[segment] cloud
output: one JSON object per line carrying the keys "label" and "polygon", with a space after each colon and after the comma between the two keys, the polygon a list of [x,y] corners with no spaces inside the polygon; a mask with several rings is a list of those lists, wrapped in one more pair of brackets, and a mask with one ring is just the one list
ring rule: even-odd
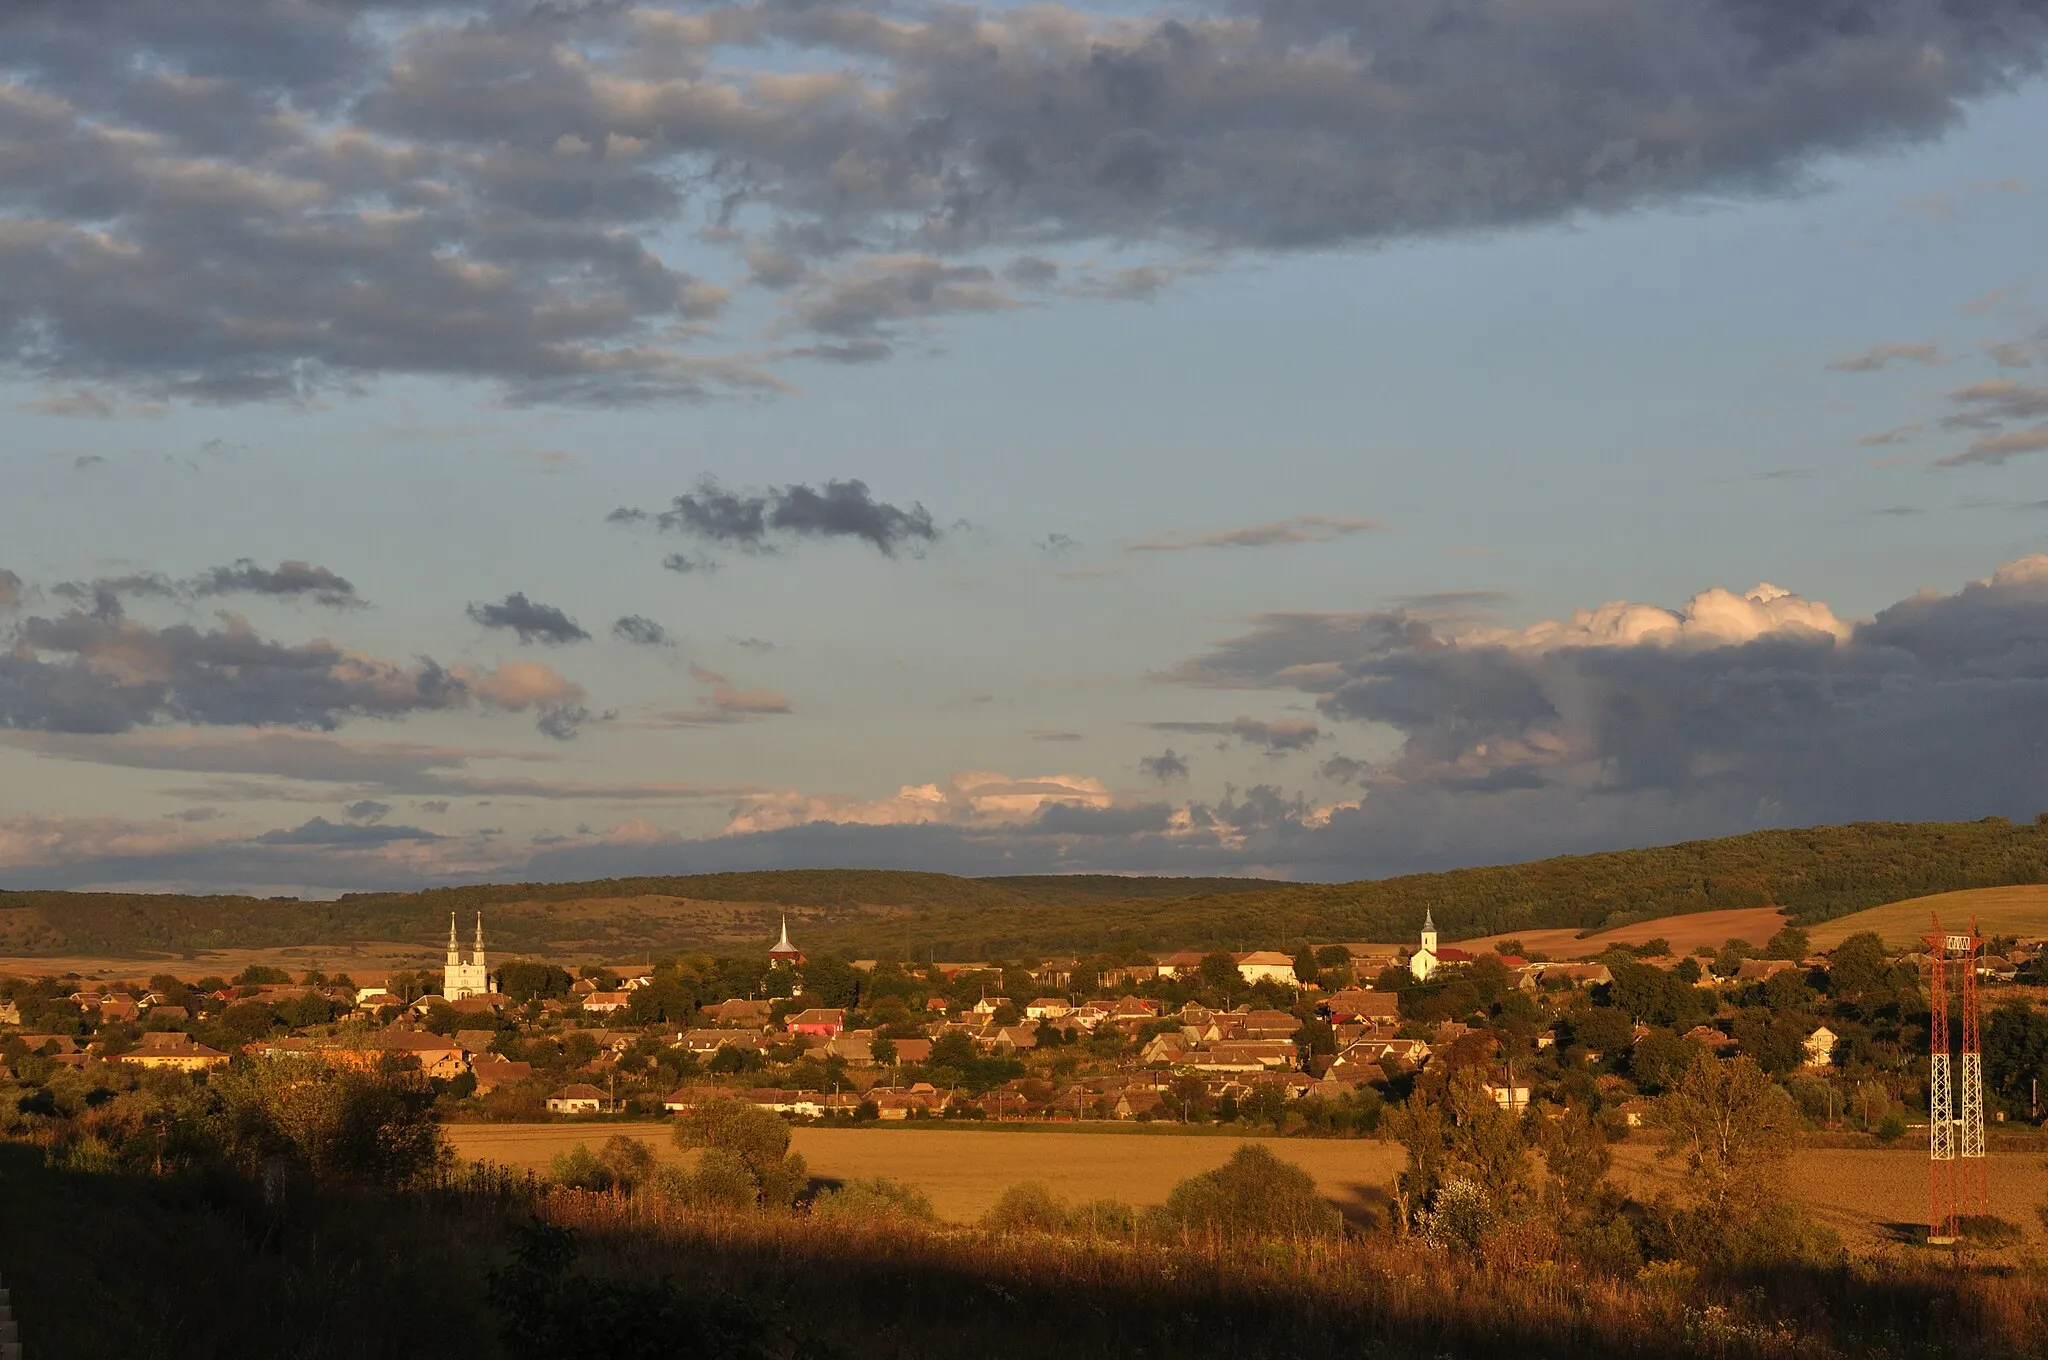
{"label": "cloud", "polygon": [[763,651],[774,650],[775,644],[771,641],[752,636],[730,636],[726,639],[734,645],[748,650]]}
{"label": "cloud", "polygon": [[318,846],[342,848],[380,846],[399,841],[436,841],[442,837],[420,828],[401,825],[355,825],[337,824],[316,816],[295,828],[264,833],[256,838],[257,844],[273,846]]}
{"label": "cloud", "polygon": [[344,809],[345,815],[353,822],[373,823],[381,821],[392,809],[390,804],[367,799],[350,803]]}
{"label": "cloud", "polygon": [[1950,595],[1924,591],[1859,622],[1841,621],[1826,605],[1774,588],[1703,591],[1679,611],[1621,601],[1524,627],[1441,630],[1408,617],[1271,615],[1179,670],[1185,683],[1295,688],[1312,694],[1326,718],[1387,734],[1398,746],[1392,759],[1368,771],[1346,764],[1329,773],[1365,780],[1359,809],[1331,814],[1330,828],[1354,837],[1359,863],[1465,862],[1712,835],[1763,825],[1956,818],[2048,807],[2048,773],[2033,742],[2012,735],[2048,729],[2048,555],[2018,560]]}
{"label": "cloud", "polygon": [[1984,435],[1972,442],[1965,450],[1936,459],[1934,466],[1944,468],[2000,465],[2017,456],[2048,450],[2048,423],[2027,429]]}
{"label": "cloud", "polygon": [[1873,346],[1859,354],[1831,361],[1827,366],[1831,371],[1859,373],[1881,371],[1896,363],[1913,363],[1925,365],[1935,365],[1946,361],[1937,345],[1929,343],[1882,343]]}
{"label": "cloud", "polygon": [[616,620],[611,629],[613,636],[622,641],[641,646],[662,647],[674,646],[673,642],[663,625],[642,615],[627,615]]}
{"label": "cloud", "polygon": [[52,732],[111,733],[156,723],[181,722],[204,726],[280,725],[330,729],[354,718],[397,718],[411,713],[457,709],[476,704],[516,711],[533,704],[574,703],[582,689],[543,666],[515,662],[487,671],[463,667],[445,668],[424,657],[410,665],[390,662],[319,639],[297,645],[270,641],[239,616],[224,613],[210,630],[186,622],[158,628],[123,616],[117,600],[101,590],[93,613],[78,609],[54,618],[31,616],[18,622],[0,659],[0,727]]}
{"label": "cloud", "polygon": [[[753,792],[747,788],[664,781],[578,781],[479,771],[480,765],[553,766],[560,757],[539,752],[449,747],[421,743],[361,741],[289,729],[267,728],[227,732],[186,729],[150,729],[115,735],[13,732],[0,737],[8,745],[51,758],[142,770],[251,777],[267,782],[236,790],[244,796],[275,796],[295,783],[341,785],[380,798],[409,797],[430,800],[418,804],[422,811],[445,812],[452,797],[503,797],[624,802],[686,802],[705,798],[724,799]],[[324,802],[334,795],[324,792],[313,796]]]}
{"label": "cloud", "polygon": [[733,811],[723,834],[730,836],[765,832],[823,822],[839,825],[892,826],[935,824],[984,827],[1027,824],[1049,806],[1059,804],[1098,809],[1111,807],[1115,800],[1099,780],[1087,776],[1057,775],[1017,778],[990,772],[956,772],[944,782],[902,786],[894,795],[876,799],[808,795],[793,791],[759,795],[743,800]]}
{"label": "cloud", "polygon": [[1870,447],[1889,446],[1909,442],[1925,430],[1925,424],[1921,422],[1913,422],[1861,437],[1856,441],[1859,446]]}
{"label": "cloud", "polygon": [[21,577],[11,570],[0,569],[0,611],[10,611],[18,607],[22,596],[23,584]]}
{"label": "cloud", "polygon": [[792,712],[792,705],[786,696],[768,689],[739,689],[732,686],[727,676],[698,665],[692,665],[688,671],[694,680],[711,687],[711,693],[694,708],[659,712],[635,725],[688,728],[731,725],[751,722]]}
{"label": "cloud", "polygon": [[232,593],[250,593],[282,597],[309,597],[316,603],[332,608],[359,607],[362,603],[351,582],[327,568],[288,558],[275,569],[265,568],[244,557],[230,566],[212,568],[191,582],[191,589],[198,595],[220,595]]}
{"label": "cloud", "polygon": [[[819,357],[859,358],[944,316],[1014,307],[1008,287],[1048,290],[1063,276],[1138,298],[1171,273],[1239,251],[1325,250],[1559,222],[1681,200],[1796,193],[1820,160],[1934,138],[2038,65],[2048,37],[2031,0],[1852,0],[1833,8],[1670,0],[1655,12],[1655,42],[1617,41],[1609,8],[1566,0],[1479,5],[1452,23],[1437,4],[1262,0],[1180,10],[967,4],[936,9],[708,3],[437,6],[410,0],[138,0],[125,4],[17,4],[0,9],[0,161],[11,167],[0,266],[12,285],[0,329],[8,369],[81,412],[173,403],[308,402],[392,376],[484,382],[512,403],[673,401],[789,390],[734,347],[764,304]],[[1100,243],[1156,248],[1166,258],[1115,270],[1060,269],[1058,255]],[[731,253],[732,286],[710,283],[673,259],[680,239]]]}
{"label": "cloud", "polygon": [[1145,775],[1162,783],[1187,780],[1191,771],[1189,763],[1169,747],[1159,755],[1143,757],[1139,760],[1139,768]]}
{"label": "cloud", "polygon": [[1058,729],[1032,729],[1026,734],[1030,739],[1037,742],[1060,743],[1078,742],[1085,739],[1082,733]]}
{"label": "cloud", "polygon": [[1352,783],[1361,780],[1371,772],[1371,765],[1340,754],[1331,756],[1319,766],[1318,773],[1325,778],[1341,783]]}
{"label": "cloud", "polygon": [[[865,482],[856,479],[827,481],[820,488],[800,483],[754,492],[735,492],[706,477],[693,492],[674,497],[668,509],[657,512],[622,507],[607,517],[611,522],[629,525],[651,521],[660,530],[681,534],[708,544],[752,554],[772,554],[796,540],[849,538],[867,542],[886,558],[906,549],[914,551],[942,537],[931,515],[920,503],[900,506],[874,500]],[[715,561],[678,555],[663,564],[679,571],[715,569]]]}
{"label": "cloud", "polygon": [[1981,345],[1987,355],[1999,366],[2005,368],[2031,368],[2037,360],[2048,363],[2048,338],[2037,337],[2032,339],[1985,342]]}
{"label": "cloud", "polygon": [[1308,748],[1320,739],[1320,726],[1314,720],[1285,718],[1269,722],[1242,715],[1231,722],[1153,722],[1146,725],[1153,730],[1192,734],[1212,734],[1233,737],[1247,744],[1263,747],[1270,755]]}
{"label": "cloud", "polygon": [[469,618],[483,627],[513,630],[522,643],[539,642],[548,645],[562,645],[589,640],[590,635],[558,608],[532,601],[522,592],[513,592],[497,603],[469,603],[466,612]]}
{"label": "cloud", "polygon": [[1318,514],[1307,514],[1240,528],[1192,535],[1169,531],[1129,543],[1125,549],[1131,552],[1169,552],[1201,549],[1270,547],[1323,542],[1381,528],[1378,523],[1369,519],[1334,517]]}

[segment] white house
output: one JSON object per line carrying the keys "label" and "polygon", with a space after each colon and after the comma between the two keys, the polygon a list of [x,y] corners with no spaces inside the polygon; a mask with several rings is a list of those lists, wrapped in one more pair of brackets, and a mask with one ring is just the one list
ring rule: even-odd
{"label": "white house", "polygon": [[550,1113],[563,1114],[596,1114],[601,1111],[604,1101],[604,1093],[598,1088],[588,1084],[578,1083],[565,1086],[546,1099],[546,1107]]}
{"label": "white house", "polygon": [[1804,1066],[1812,1068],[1826,1067],[1832,1064],[1833,1056],[1839,1040],[1837,1035],[1825,1026],[1819,1026],[1803,1042],[1804,1054]]}
{"label": "white house", "polygon": [[1425,981],[1442,967],[1451,964],[1469,963],[1473,957],[1467,952],[1453,947],[1440,946],[1432,912],[1426,910],[1419,946],[1409,960],[1409,969],[1417,981]]}
{"label": "white house", "polygon": [[1233,956],[1240,975],[1248,985],[1263,981],[1273,981],[1289,987],[1299,987],[1292,960],[1287,954],[1276,951],[1254,951]]}

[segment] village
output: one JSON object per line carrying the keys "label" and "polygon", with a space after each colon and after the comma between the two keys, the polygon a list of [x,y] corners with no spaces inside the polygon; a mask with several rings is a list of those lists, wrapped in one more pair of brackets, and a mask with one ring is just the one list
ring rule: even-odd
{"label": "village", "polygon": [[[765,957],[568,968],[526,960],[490,965],[480,916],[466,953],[452,929],[443,966],[358,985],[348,977],[252,968],[234,978],[0,981],[0,1055],[22,1083],[94,1064],[199,1075],[230,1063],[296,1055],[370,1071],[413,1073],[432,1088],[443,1121],[639,1118],[685,1113],[711,1098],[739,1098],[795,1120],[891,1123],[910,1120],[1109,1121],[1234,1124],[1307,1134],[1367,1134],[1431,1063],[1483,1068],[1484,1093],[1511,1112],[1583,1103],[1620,1137],[1698,1052],[1746,1054],[1787,1087],[1815,1127],[1852,1127],[1892,1139],[1925,1118],[1925,1054],[1900,1032],[1914,1014],[1925,958],[1887,954],[1872,934],[1814,954],[1796,926],[1756,945],[1740,941],[1678,957],[1660,940],[1571,963],[1526,956],[1511,941],[1477,954],[1440,942],[1432,919],[1409,946],[1340,944],[1232,953],[1183,951],[1135,959],[1068,958],[1022,963],[807,959],[784,929]],[[1996,1119],[2041,1116],[2020,1058],[2043,1020],[2029,1003],[2042,979],[2040,942],[2002,939],[1977,965],[1984,986],[2010,1003],[1991,1017],[1986,1076]]]}

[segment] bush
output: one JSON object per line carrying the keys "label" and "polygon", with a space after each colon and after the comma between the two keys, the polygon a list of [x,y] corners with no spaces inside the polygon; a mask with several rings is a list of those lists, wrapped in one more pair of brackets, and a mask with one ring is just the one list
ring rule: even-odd
{"label": "bush", "polygon": [[1497,1216],[1491,1197],[1476,1183],[1466,1178],[1455,1178],[1446,1182],[1436,1193],[1430,1206],[1420,1217],[1420,1236],[1431,1248],[1473,1250],[1496,1224]]}
{"label": "bush", "polygon": [[821,1193],[812,1204],[812,1214],[821,1219],[844,1222],[899,1221],[935,1224],[937,1216],[928,1198],[915,1187],[878,1177],[852,1181]]}
{"label": "bush", "polygon": [[1297,1236],[1336,1236],[1343,1225],[1337,1210],[1322,1198],[1311,1175],[1297,1165],[1283,1161],[1259,1143],[1242,1144],[1223,1167],[1184,1180],[1170,1192],[1162,1213],[1166,1222],[1181,1229],[1211,1232],[1230,1239],[1281,1238]]}
{"label": "bush", "polygon": [[750,1204],[788,1209],[808,1187],[808,1170],[802,1158],[789,1152],[789,1126],[776,1114],[738,1099],[714,1099],[693,1110],[677,1124],[673,1137],[679,1147],[703,1149],[696,1171],[684,1181],[667,1180],[662,1188],[690,1202],[735,1207]]}
{"label": "bush", "polygon": [[1880,1119],[1874,1131],[1874,1135],[1880,1142],[1888,1144],[1894,1142],[1906,1132],[1906,1122],[1903,1112],[1896,1110],[1886,1112]]}
{"label": "bush", "polygon": [[981,1225],[990,1231],[1008,1233],[1054,1233],[1066,1230],[1068,1219],[1065,1205],[1040,1182],[1026,1182],[1010,1186],[982,1218]]}

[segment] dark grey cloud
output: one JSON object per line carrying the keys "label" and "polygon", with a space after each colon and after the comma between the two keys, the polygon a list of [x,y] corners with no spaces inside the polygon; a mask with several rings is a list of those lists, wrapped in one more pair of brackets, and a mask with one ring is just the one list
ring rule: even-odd
{"label": "dark grey cloud", "polygon": [[1066,730],[1033,729],[1027,734],[1031,740],[1038,742],[1057,743],[1066,743],[1079,742],[1085,739],[1082,733]]}
{"label": "dark grey cloud", "polygon": [[1138,762],[1141,773],[1162,783],[1187,780],[1190,773],[1190,766],[1187,760],[1169,748],[1158,755],[1143,757]]}
{"label": "dark grey cloud", "polygon": [[[621,506],[607,517],[609,522],[628,526],[646,524],[708,544],[756,555],[776,553],[789,544],[802,539],[852,539],[867,542],[886,557],[920,550],[943,536],[929,511],[917,502],[902,506],[876,500],[860,479],[830,480],[817,487],[799,483],[757,491],[736,492],[707,477],[691,492],[675,497],[668,508],[656,512]],[[669,569],[686,572],[716,569],[717,562],[699,555],[676,554],[663,562]]]}
{"label": "dark grey cloud", "polygon": [[729,635],[727,640],[736,646],[750,650],[765,651],[773,650],[775,645],[772,641],[752,636],[733,636]]}
{"label": "dark grey cloud", "polygon": [[1016,306],[1009,289],[1048,291],[1095,242],[1153,245],[1170,258],[1074,284],[1070,290],[1140,298],[1190,263],[1240,250],[1328,249],[1565,220],[1687,198],[1796,192],[1822,158],[1933,138],[2039,65],[2048,28],[2037,0],[1846,0],[1820,6],[1736,0],[1661,0],[1628,18],[1578,0],[1221,1],[1154,12],[967,4],[933,11],[840,3],[533,6],[525,0],[135,0],[0,5],[1,272],[11,283],[0,317],[0,361],[87,412],[146,402],[306,401],[394,374],[481,380],[518,402],[674,400],[785,390],[755,364],[729,356],[754,323],[728,317],[734,298],[663,256],[678,228],[732,252],[746,283],[815,359],[866,360],[940,317]]}
{"label": "dark grey cloud", "polygon": [[245,593],[282,597],[304,597],[331,608],[357,607],[363,603],[351,582],[329,569],[298,560],[285,559],[275,569],[262,567],[251,559],[242,558],[230,566],[215,567],[195,578],[189,587],[198,595]]}
{"label": "dark grey cloud", "polygon": [[559,608],[530,600],[523,592],[512,592],[499,602],[472,602],[467,606],[466,616],[485,628],[512,630],[523,644],[537,642],[547,645],[562,645],[589,640],[590,635]]}
{"label": "dark grey cloud", "polygon": [[343,810],[350,821],[364,823],[373,823],[382,821],[393,809],[390,804],[368,799],[363,799],[348,804]]}
{"label": "dark grey cloud", "polygon": [[640,615],[629,615],[618,618],[612,626],[612,635],[620,640],[640,646],[664,647],[673,646],[673,641],[665,628],[658,622]]}
{"label": "dark grey cloud", "polygon": [[438,841],[443,837],[421,828],[401,825],[360,825],[338,824],[316,816],[296,828],[267,832],[255,838],[258,844],[269,846],[318,846],[338,848],[373,847],[404,841]]}
{"label": "dark grey cloud", "polygon": [[22,596],[23,584],[21,577],[11,570],[0,569],[0,611],[8,611],[18,607]]}
{"label": "dark grey cloud", "polygon": [[227,616],[213,629],[182,623],[159,627],[125,617],[116,594],[102,587],[92,591],[94,608],[77,608],[58,617],[29,616],[12,627],[0,651],[0,729],[69,733],[117,733],[166,721],[209,726],[277,725],[329,729],[353,718],[385,718],[478,705],[513,711],[577,701],[582,690],[544,667],[524,663],[483,672],[464,667],[445,668],[425,657],[406,665],[363,655],[322,638],[295,645],[266,639],[243,620]]}
{"label": "dark grey cloud", "polygon": [[1950,392],[1949,401],[1959,409],[1940,422],[1946,430],[1974,430],[1983,432],[1964,449],[1935,460],[1937,469],[2000,465],[2017,456],[2048,450],[2048,422],[2021,429],[2009,428],[2013,422],[2048,418],[2048,387],[2026,385],[2007,378],[1994,378]]}
{"label": "dark grey cloud", "polygon": [[[569,741],[576,739],[584,725],[601,719],[586,706],[579,704],[545,706],[536,721],[537,730],[554,740]],[[608,712],[604,718],[616,716]]]}
{"label": "dark grey cloud", "polygon": [[[1616,629],[1609,637],[1560,625],[1446,634],[1411,617],[1270,615],[1177,672],[1189,683],[1294,688],[1311,694],[1328,720],[1373,726],[1398,740],[1395,756],[1372,769],[1332,761],[1326,772],[1368,785],[1360,806],[1331,817],[1363,846],[1437,848],[1447,862],[1706,836],[1766,825],[2027,815],[2048,805],[2048,636],[2048,557],[2031,556],[1950,594],[1928,592],[1903,600],[1838,636],[1803,623],[1814,615],[1804,604],[1748,631],[1725,622],[1745,602],[1724,594],[1698,602],[1702,631]],[[1753,613],[1761,619],[1773,596],[1758,591]]]}
{"label": "dark grey cloud", "polygon": [[1371,772],[1370,764],[1338,753],[1325,760],[1318,768],[1318,772],[1325,778],[1342,783],[1352,783],[1361,780]]}
{"label": "dark grey cloud", "polygon": [[1270,721],[1241,716],[1229,722],[1160,721],[1146,724],[1153,730],[1178,733],[1221,736],[1259,747],[1274,754],[1306,749],[1321,738],[1320,726],[1314,720],[1286,718]]}

